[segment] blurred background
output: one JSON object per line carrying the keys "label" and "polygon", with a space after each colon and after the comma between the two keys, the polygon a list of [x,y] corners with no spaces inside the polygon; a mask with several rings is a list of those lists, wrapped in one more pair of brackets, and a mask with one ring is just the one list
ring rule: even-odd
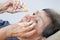
{"label": "blurred background", "polygon": [[[6,13],[0,14],[0,19],[9,21],[11,24],[18,22],[27,14],[33,14],[31,13],[38,11],[36,10],[40,10],[46,8],[50,8],[55,10],[59,12],[60,10],[60,0],[21,0],[27,8],[28,8],[29,12],[19,12],[15,14],[11,14],[4,12]],[[1,3],[8,1],[6,0],[0,0]]]}

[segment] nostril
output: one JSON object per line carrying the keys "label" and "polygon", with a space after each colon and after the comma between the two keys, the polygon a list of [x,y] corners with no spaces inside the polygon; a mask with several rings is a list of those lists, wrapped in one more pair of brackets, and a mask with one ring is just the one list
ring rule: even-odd
{"label": "nostril", "polygon": [[32,14],[35,15],[35,13]]}

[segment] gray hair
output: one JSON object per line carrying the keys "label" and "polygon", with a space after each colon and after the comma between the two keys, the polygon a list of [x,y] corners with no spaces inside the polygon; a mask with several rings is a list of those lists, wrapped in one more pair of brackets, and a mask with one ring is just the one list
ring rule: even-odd
{"label": "gray hair", "polygon": [[53,10],[48,8],[46,9],[41,9],[46,12],[51,19],[52,20],[52,24],[50,24],[46,27],[42,33],[42,36],[47,38],[55,33],[60,30],[60,14],[59,14]]}

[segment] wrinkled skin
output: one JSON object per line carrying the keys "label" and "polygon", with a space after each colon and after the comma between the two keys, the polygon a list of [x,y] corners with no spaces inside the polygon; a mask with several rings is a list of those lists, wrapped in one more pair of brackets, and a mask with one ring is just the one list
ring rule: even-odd
{"label": "wrinkled skin", "polygon": [[[21,21],[22,22],[27,22],[25,21],[30,22],[28,21],[32,20],[37,23],[37,26],[41,27],[39,26],[48,26],[46,25],[50,24],[51,21],[47,14],[43,11],[39,11],[41,12],[36,12],[35,15],[31,15],[29,14],[24,17]],[[43,28],[44,28],[45,27],[43,27]]]}
{"label": "wrinkled skin", "polygon": [[[25,16],[19,23],[13,24],[8,27],[7,26],[5,30],[9,30],[5,32],[6,34],[6,36],[11,37],[18,37],[20,39],[21,37],[21,40],[45,40],[43,36],[42,38],[42,35],[41,35],[44,29],[51,23],[51,19],[49,18],[48,13],[47,15],[44,11],[40,11],[40,12],[33,13],[33,15],[29,15],[31,14]],[[20,24],[26,22],[27,25],[24,26]]]}
{"label": "wrinkled skin", "polygon": [[[5,30],[4,32],[6,33],[6,36],[10,37],[17,37],[22,39],[20,40],[45,40],[43,36],[42,38],[42,35],[41,35],[44,29],[51,23],[51,19],[49,18],[48,14],[43,11],[39,11],[41,12],[37,12],[34,14],[33,12],[33,15],[26,15],[19,23],[13,24],[2,29],[0,31]],[[23,26],[22,23],[24,23],[25,21],[27,25]],[[5,40],[5,35],[4,38]],[[0,37],[1,37],[1,36],[0,35]],[[6,37],[6,38],[7,38],[8,37]]]}
{"label": "wrinkled skin", "polygon": [[9,6],[7,10],[5,11],[12,13],[13,13],[21,11],[19,9],[21,9],[22,12],[23,10],[20,8],[23,8],[23,5],[20,0],[19,1],[17,0],[12,0],[8,1],[11,2],[9,3],[13,5]]}
{"label": "wrinkled skin", "polygon": [[[20,24],[24,23],[24,22],[11,25],[9,26],[11,26],[7,33],[7,35],[9,35],[11,37],[29,37],[27,35],[31,36],[34,32],[35,33],[36,30],[31,30],[34,29],[34,28],[36,24],[37,23],[33,23],[33,21],[29,21],[31,22],[25,22],[28,24],[24,26]],[[30,26],[29,27],[29,25],[30,25]],[[25,27],[26,27],[26,28],[25,29]],[[30,35],[30,33],[31,33],[31,34]]]}
{"label": "wrinkled skin", "polygon": [[7,2],[3,3],[4,4],[0,3],[1,4],[3,4],[1,6],[3,10],[1,11],[6,12],[12,13],[21,12],[27,12],[28,11],[27,8],[25,8],[24,4],[20,1],[22,0],[17,1],[19,0],[8,0]]}
{"label": "wrinkled skin", "polygon": [[[33,15],[29,15],[31,14],[25,16],[20,22],[28,22],[32,20],[36,23],[35,28],[32,30],[36,30],[34,34],[30,36],[28,35],[27,35],[22,37],[22,40],[26,40],[23,38],[26,38],[26,37],[27,36],[27,38],[29,40],[38,40],[38,39],[42,40],[43,39],[39,39],[42,37],[41,34],[43,31],[47,26],[48,25],[51,23],[51,19],[47,16],[49,15],[47,14],[43,11],[38,12],[40,11],[35,12],[37,13],[33,13]],[[28,32],[28,34],[29,34],[29,33]],[[37,38],[37,37],[38,37],[38,38]]]}

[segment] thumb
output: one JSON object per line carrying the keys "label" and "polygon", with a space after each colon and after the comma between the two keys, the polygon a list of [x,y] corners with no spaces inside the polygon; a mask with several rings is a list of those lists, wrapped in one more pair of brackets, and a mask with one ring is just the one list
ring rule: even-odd
{"label": "thumb", "polygon": [[8,2],[7,2],[3,4],[3,8],[6,9],[10,6],[12,6],[12,3]]}

